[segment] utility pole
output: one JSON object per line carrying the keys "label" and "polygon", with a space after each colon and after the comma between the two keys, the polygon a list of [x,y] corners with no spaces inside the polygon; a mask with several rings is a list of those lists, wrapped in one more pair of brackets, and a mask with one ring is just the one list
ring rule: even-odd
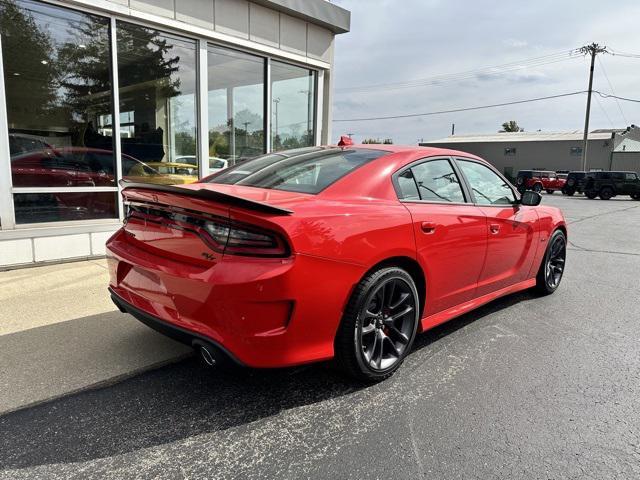
{"label": "utility pole", "polygon": [[280,98],[279,97],[272,100],[275,105],[275,134],[273,138],[272,145],[272,149],[276,142],[278,138],[278,107],[280,102]]}
{"label": "utility pole", "polygon": [[597,43],[593,43],[582,47],[578,50],[585,55],[591,55],[590,71],[585,119],[582,154],[582,167],[583,171],[587,171],[587,156],[588,138],[589,124],[591,100],[593,81],[594,67],[596,55],[600,53],[607,53],[607,46],[601,46]]}
{"label": "utility pole", "polygon": [[245,147],[248,147],[248,125],[252,122],[242,122],[245,128]]}
{"label": "utility pole", "polygon": [[451,134],[451,136],[454,136],[455,134],[455,123],[452,123]]}

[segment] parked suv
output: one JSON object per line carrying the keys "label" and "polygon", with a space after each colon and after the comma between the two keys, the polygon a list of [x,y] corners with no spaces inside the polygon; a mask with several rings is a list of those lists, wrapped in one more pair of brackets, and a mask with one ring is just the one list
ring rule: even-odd
{"label": "parked suv", "polygon": [[576,193],[583,193],[585,180],[587,174],[583,171],[573,171],[568,173],[565,184],[562,188],[562,193],[565,195],[572,196]]}
{"label": "parked suv", "polygon": [[540,192],[545,189],[547,193],[552,194],[554,191],[561,190],[564,185],[565,180],[558,177],[556,173],[552,171],[530,170],[520,170],[517,175],[516,183],[518,190],[522,193],[526,190],[532,190],[536,192]]}
{"label": "parked suv", "polygon": [[605,201],[617,195],[629,195],[636,200],[640,200],[640,179],[637,173],[628,171],[603,171],[601,172],[590,172],[586,177],[584,189],[584,193],[589,199],[593,199],[598,196]]}

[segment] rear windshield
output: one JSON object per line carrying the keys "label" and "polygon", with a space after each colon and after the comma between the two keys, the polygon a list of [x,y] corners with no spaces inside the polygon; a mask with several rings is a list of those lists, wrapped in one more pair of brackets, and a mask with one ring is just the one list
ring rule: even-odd
{"label": "rear windshield", "polygon": [[233,184],[288,191],[316,194],[329,186],[355,169],[390,152],[385,151],[365,149],[356,149],[344,150],[336,148],[329,149],[299,149],[270,154],[240,163],[206,180],[206,183]]}

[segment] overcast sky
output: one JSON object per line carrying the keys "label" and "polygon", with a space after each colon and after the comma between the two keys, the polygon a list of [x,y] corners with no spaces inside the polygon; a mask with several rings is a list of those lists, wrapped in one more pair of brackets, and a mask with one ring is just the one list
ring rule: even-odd
{"label": "overcast sky", "polygon": [[[588,60],[581,56],[552,64],[521,68],[497,75],[476,73],[465,79],[414,88],[357,92],[343,90],[348,88],[407,81],[460,72],[564,52],[568,55],[570,50],[591,42],[607,45],[616,51],[640,54],[640,1],[544,0],[511,2],[447,0],[333,0],[351,12],[351,32],[337,36],[335,56],[334,119],[343,119],[426,112],[505,102],[586,90],[588,81]],[[419,139],[430,140],[446,137],[450,134],[452,122],[456,124],[456,134],[496,133],[504,121],[515,120],[527,131],[583,130],[586,94],[559,99],[460,113],[395,120],[333,122],[333,139],[351,131],[358,142],[367,137],[392,138],[394,143],[415,144]],[[640,58],[602,55],[600,59],[617,95],[640,99]],[[640,124],[640,103],[620,102],[622,113],[614,99],[597,99],[594,94],[590,128],[623,128],[630,124]],[[594,88],[606,93],[612,93],[600,63],[596,62]]]}

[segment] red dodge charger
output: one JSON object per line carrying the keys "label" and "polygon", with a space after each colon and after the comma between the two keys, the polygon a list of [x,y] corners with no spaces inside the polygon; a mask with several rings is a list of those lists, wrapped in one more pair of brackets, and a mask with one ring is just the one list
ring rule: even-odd
{"label": "red dodge charger", "polygon": [[313,147],[268,154],[236,165],[190,185],[172,186],[122,183],[127,214],[124,226],[107,242],[111,295],[117,306],[156,330],[195,347],[209,365],[228,359],[250,367],[280,367],[331,359],[356,380],[381,381],[395,372],[411,349],[415,335],[499,297],[533,287],[544,295],[557,290],[564,270],[567,236],[563,214],[556,208],[540,206],[540,194],[528,191],[521,195],[495,168],[476,156],[453,150],[382,145],[345,145]]}

